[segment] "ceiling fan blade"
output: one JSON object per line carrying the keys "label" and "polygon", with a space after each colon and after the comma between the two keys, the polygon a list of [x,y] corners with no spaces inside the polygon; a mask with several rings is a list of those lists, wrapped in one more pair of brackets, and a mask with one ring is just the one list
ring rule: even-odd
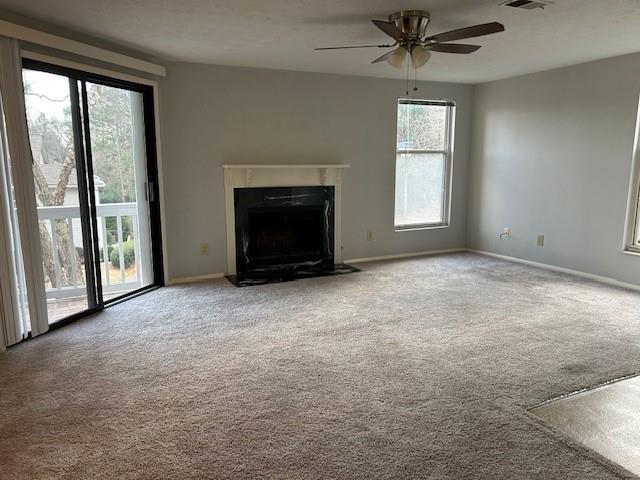
{"label": "ceiling fan blade", "polygon": [[487,35],[504,31],[505,27],[501,24],[497,22],[493,22],[489,23],[483,24],[458,29],[434,35],[426,38],[426,41],[441,42],[446,42],[469,38]]}
{"label": "ceiling fan blade", "polygon": [[373,64],[383,62],[387,60],[394,54],[396,50],[391,50],[393,51],[388,52],[372,61],[371,63]]}
{"label": "ceiling fan blade", "polygon": [[424,47],[428,50],[432,51],[445,53],[466,54],[472,53],[478,50],[482,46],[476,45],[463,44],[447,43],[435,43],[433,44],[428,44]]}
{"label": "ceiling fan blade", "polygon": [[313,48],[317,51],[322,50],[348,49],[369,48],[389,48],[393,46],[392,44],[388,45],[369,45],[349,46],[327,47]]}
{"label": "ceiling fan blade", "polygon": [[407,37],[403,32],[392,23],[384,21],[378,20],[371,20],[375,25],[386,34],[390,36],[399,42],[406,41]]}

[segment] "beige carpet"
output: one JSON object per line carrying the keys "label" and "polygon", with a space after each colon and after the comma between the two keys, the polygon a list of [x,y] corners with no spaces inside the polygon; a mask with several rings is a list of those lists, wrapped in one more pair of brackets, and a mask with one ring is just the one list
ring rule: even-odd
{"label": "beige carpet", "polygon": [[239,289],[224,280],[158,290],[18,346],[0,355],[0,479],[560,479],[603,480],[624,478],[625,472],[563,439],[530,416],[525,409],[547,399],[640,370],[640,295],[572,277],[470,254],[365,264],[361,273]]}

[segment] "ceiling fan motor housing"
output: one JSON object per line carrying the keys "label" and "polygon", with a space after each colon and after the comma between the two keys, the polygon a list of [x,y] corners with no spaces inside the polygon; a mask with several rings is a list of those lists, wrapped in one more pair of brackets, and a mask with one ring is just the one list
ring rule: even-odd
{"label": "ceiling fan motor housing", "polygon": [[389,16],[389,22],[394,24],[399,29],[411,40],[418,41],[426,35],[426,30],[430,20],[430,16],[429,12],[420,10],[408,10],[394,13]]}

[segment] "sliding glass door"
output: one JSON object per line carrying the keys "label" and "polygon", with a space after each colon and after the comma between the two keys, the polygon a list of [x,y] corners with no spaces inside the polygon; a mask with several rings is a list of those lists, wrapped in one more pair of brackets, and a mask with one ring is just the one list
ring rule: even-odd
{"label": "sliding glass door", "polygon": [[150,218],[149,212],[147,166],[143,101],[143,93],[96,83],[86,82],[88,127],[91,156],[90,160],[94,175],[102,287],[104,300],[115,298],[125,293],[153,284]]}
{"label": "sliding glass door", "polygon": [[150,87],[25,60],[23,72],[29,134],[32,149],[34,175],[49,322],[53,323],[101,308],[106,304],[147,288],[162,284],[159,214],[152,93]]}

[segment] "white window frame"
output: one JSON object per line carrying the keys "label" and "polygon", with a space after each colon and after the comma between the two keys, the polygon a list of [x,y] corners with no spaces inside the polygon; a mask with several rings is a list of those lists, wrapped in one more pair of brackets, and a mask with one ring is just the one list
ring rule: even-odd
{"label": "white window frame", "polygon": [[640,241],[638,241],[640,236],[640,102],[637,111],[636,127],[633,150],[632,165],[627,208],[623,245],[623,252],[640,255]]}
{"label": "white window frame", "polygon": [[[455,127],[456,103],[450,99],[432,99],[398,98],[396,106],[396,138],[394,178],[397,178],[397,155],[402,153],[433,154],[443,154],[445,163],[442,189],[443,187],[442,222],[409,224],[397,225],[395,222],[395,185],[394,188],[394,230],[398,232],[430,229],[445,228],[449,227],[451,216],[451,190],[453,171],[453,166]],[[400,150],[397,147],[397,129],[398,109],[401,104],[412,104],[446,106],[447,112],[444,149],[440,150],[408,149]]]}

